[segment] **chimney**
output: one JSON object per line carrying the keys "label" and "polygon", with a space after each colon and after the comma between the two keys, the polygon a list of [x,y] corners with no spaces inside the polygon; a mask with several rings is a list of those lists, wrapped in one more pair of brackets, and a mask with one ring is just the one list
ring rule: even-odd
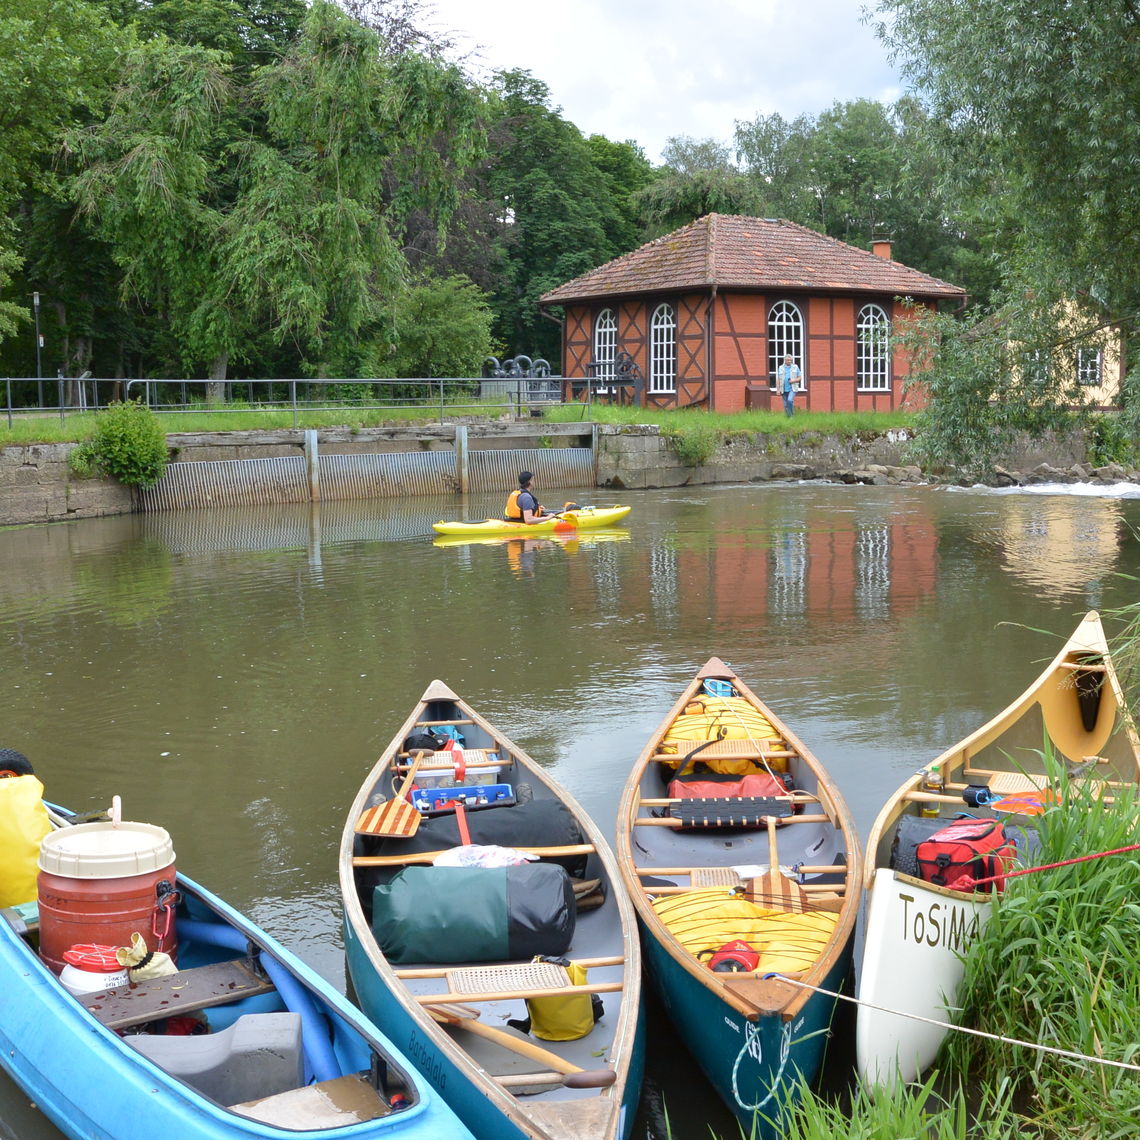
{"label": "chimney", "polygon": [[888,238],[881,238],[872,240],[872,253],[876,256],[884,259],[891,260],[892,254],[892,241]]}

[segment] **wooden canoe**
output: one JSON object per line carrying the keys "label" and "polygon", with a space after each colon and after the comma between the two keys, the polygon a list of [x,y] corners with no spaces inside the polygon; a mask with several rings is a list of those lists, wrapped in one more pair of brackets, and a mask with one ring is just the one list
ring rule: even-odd
{"label": "wooden canoe", "polygon": [[[1023,810],[1014,813],[1020,826],[1032,821],[1033,801],[1050,795],[1042,745],[1048,737],[1056,754],[1082,776],[1108,786],[1140,780],[1140,740],[1122,717],[1123,696],[1098,613],[1089,612],[1047,667],[1027,689],[996,716],[906,780],[885,805],[872,826],[867,847],[866,877],[867,921],[860,978],[856,1041],[857,1065],[862,1080],[870,1087],[914,1080],[933,1062],[947,1031],[938,1024],[953,1021],[954,998],[964,972],[962,957],[992,909],[992,891],[968,893],[935,885],[894,866],[892,852],[901,826],[911,831],[924,806],[937,808],[945,824],[960,811],[987,818],[1007,816],[1014,797],[1023,797]],[[994,804],[967,804],[964,794],[969,786],[984,788]],[[927,771],[937,766],[944,784],[941,794],[924,791]]]}
{"label": "wooden canoe", "polygon": [[[639,1095],[643,1064],[639,945],[633,908],[621,888],[612,852],[601,832],[576,802],[519,747],[438,680],[431,683],[366,779],[349,810],[339,852],[347,961],[355,993],[364,1010],[379,1020],[421,1063],[434,1086],[480,1140],[620,1140],[630,1132]],[[410,734],[455,729],[464,736],[462,752],[429,752],[416,777],[422,787],[440,780],[453,794],[479,798],[465,789],[493,783],[508,788],[515,803],[474,807],[464,813],[472,844],[487,844],[486,833],[520,829],[510,846],[528,850],[545,864],[558,860],[567,868],[576,899],[572,941],[562,956],[587,967],[586,981],[573,983],[562,966],[502,958],[465,962],[454,936],[442,932],[437,956],[408,959],[408,953],[425,954],[423,946],[395,948],[404,931],[391,929],[390,911],[376,920],[373,903],[408,868],[425,866],[457,843],[458,818],[449,812],[425,818],[413,842],[358,833],[360,820],[377,799],[388,797],[411,759],[404,745]],[[506,1023],[527,1018],[527,997],[579,996],[597,993],[605,1013],[586,1036],[556,1042],[521,1033]],[[539,817],[556,820],[561,830],[527,833]],[[432,867],[433,885],[448,868]]]}
{"label": "wooden canoe", "polygon": [[[618,865],[642,925],[648,970],[681,1037],[747,1133],[767,1139],[782,1135],[780,1120],[801,1079],[812,1082],[820,1068],[837,999],[810,987],[837,992],[848,975],[861,887],[861,857],[856,827],[840,793],[806,745],[719,658],[711,658],[695,676],[649,740],[630,774],[619,808],[617,839]],[[716,803],[714,796],[694,810],[666,794],[678,764],[690,756],[687,768],[738,769],[779,779],[785,790],[767,802]],[[710,968],[710,954],[746,928],[749,947],[764,950],[751,972],[721,973]],[[708,690],[731,686],[731,700],[715,705],[705,701]],[[706,918],[727,898],[733,911],[732,918]]]}

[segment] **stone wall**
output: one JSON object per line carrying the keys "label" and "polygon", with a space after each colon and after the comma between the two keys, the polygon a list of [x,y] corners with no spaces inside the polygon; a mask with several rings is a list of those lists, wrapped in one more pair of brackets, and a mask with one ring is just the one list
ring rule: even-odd
{"label": "stone wall", "polygon": [[69,468],[68,457],[76,445],[68,443],[32,444],[0,448],[0,525],[31,524],[72,519],[127,514],[135,509],[135,492],[112,479],[77,477]]}
{"label": "stone wall", "polygon": [[[643,489],[730,482],[753,482],[784,479],[820,479],[853,483],[894,483],[935,481],[908,461],[908,433],[900,430],[845,439],[808,433],[793,437],[742,432],[719,444],[706,463],[692,468],[682,464],[670,440],[654,426],[602,425],[597,434],[598,486],[614,488]],[[110,479],[75,477],[66,460],[75,444],[34,444],[0,448],[0,525],[18,525],[130,513],[139,508],[134,491]],[[1012,453],[1006,466],[995,468],[990,482],[997,484],[1090,480],[1103,482],[1140,481],[1140,474],[1113,466],[1095,469],[1087,464],[1083,440],[1078,436],[1026,444]],[[227,432],[168,436],[172,459],[179,461],[257,459],[299,454],[305,446],[303,429],[266,432]],[[454,448],[455,430],[451,423],[408,427],[319,430],[319,447],[324,454],[395,452]],[[590,443],[592,423],[554,424],[501,422],[468,424],[471,449],[518,448]],[[938,473],[937,482],[967,482],[952,471]]]}

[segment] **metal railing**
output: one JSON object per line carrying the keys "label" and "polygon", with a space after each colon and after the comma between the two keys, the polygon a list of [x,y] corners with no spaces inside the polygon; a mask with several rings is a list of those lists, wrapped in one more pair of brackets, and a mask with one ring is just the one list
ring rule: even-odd
{"label": "metal railing", "polygon": [[[288,380],[276,378],[223,381],[176,379],[172,380],[95,378],[87,374],[77,378],[6,378],[5,383],[5,411],[10,429],[16,414],[58,413],[62,424],[67,415],[94,411],[117,399],[141,399],[157,414],[206,412],[218,414],[290,410],[295,428],[304,413],[351,408],[358,411],[395,411],[431,408],[440,421],[466,414],[502,414],[525,415],[537,405],[548,406],[563,402],[561,377],[516,375],[492,379],[469,378],[331,379]],[[37,395],[24,402],[16,403],[17,385],[34,385]],[[54,386],[57,401],[54,406],[47,403],[44,394]],[[337,398],[336,388],[354,390],[349,398]]]}

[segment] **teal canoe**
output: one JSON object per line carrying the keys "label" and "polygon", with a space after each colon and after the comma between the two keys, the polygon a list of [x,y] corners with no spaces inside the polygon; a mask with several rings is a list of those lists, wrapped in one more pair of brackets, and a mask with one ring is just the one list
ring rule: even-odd
{"label": "teal canoe", "polygon": [[818,1078],[840,989],[850,972],[853,937],[861,894],[861,853],[853,819],[833,781],[794,733],[719,658],[711,658],[696,675],[654,733],[632,769],[619,806],[616,856],[642,928],[649,975],[682,1039],[748,1135],[768,1140],[783,1136],[782,1118],[802,1087]]}
{"label": "teal canoe", "polygon": [[[438,680],[431,683],[366,779],[349,810],[339,852],[347,966],[362,1010],[380,1020],[479,1140],[624,1140],[632,1130],[644,1065],[639,940],[632,904],[620,886],[614,857],[602,833],[576,802],[513,742]],[[504,912],[501,897],[478,893],[466,884],[508,882],[507,870],[433,865],[441,852],[526,851],[536,860],[508,871],[536,880],[528,895],[508,885]],[[552,997],[585,1002],[585,1024],[561,1041],[526,1029],[533,1002]],[[384,828],[377,821],[399,804],[425,807],[409,837],[406,812],[397,812],[396,827]],[[446,733],[463,736],[451,749],[424,748],[423,735]],[[601,1020],[591,1020],[591,994],[601,1001]]]}

